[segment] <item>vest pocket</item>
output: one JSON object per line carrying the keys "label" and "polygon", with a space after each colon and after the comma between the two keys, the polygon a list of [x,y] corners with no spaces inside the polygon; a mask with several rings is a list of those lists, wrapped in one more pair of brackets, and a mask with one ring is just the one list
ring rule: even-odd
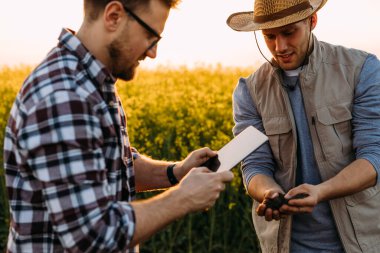
{"label": "vest pocket", "polygon": [[334,105],[321,108],[316,111],[318,121],[316,125],[316,133],[320,142],[323,153],[326,157],[328,159],[339,157],[349,154],[352,150],[352,139],[351,122],[352,116],[350,106],[351,108],[351,102]]}
{"label": "vest pocket", "polygon": [[[289,167],[291,158],[289,154],[291,154],[288,149],[292,149],[293,139],[291,130],[292,130],[290,121],[286,115],[282,116],[272,117],[263,117],[263,123],[266,135],[268,136],[269,141],[272,152],[277,164],[279,165],[279,169],[283,169]],[[282,154],[288,153],[287,158]]]}
{"label": "vest pocket", "polygon": [[379,235],[380,237],[380,217],[379,213],[380,207],[380,190],[379,186],[375,186],[367,189],[361,192],[345,197],[347,208],[354,230],[356,238],[363,252],[378,252],[377,250],[380,246]]}

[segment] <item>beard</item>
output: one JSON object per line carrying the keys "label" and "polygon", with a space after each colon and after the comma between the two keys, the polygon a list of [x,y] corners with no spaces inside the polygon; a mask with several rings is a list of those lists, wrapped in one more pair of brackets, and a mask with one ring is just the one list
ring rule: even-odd
{"label": "beard", "polygon": [[116,38],[108,47],[108,51],[112,64],[111,72],[113,76],[119,79],[121,79],[125,81],[129,81],[133,79],[136,73],[136,69],[137,65],[133,63],[133,61],[123,57],[123,53],[121,49],[119,48],[122,48],[122,43],[117,39]]}

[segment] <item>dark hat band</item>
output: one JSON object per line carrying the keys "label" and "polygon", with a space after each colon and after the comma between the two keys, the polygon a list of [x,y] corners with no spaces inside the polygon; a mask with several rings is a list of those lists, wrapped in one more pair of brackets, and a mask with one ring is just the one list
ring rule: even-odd
{"label": "dark hat band", "polygon": [[254,16],[254,22],[259,23],[263,23],[280,19],[291,15],[298,12],[305,10],[309,8],[314,8],[310,5],[309,1],[306,1],[299,4],[283,10],[279,12],[267,15],[258,16]]}

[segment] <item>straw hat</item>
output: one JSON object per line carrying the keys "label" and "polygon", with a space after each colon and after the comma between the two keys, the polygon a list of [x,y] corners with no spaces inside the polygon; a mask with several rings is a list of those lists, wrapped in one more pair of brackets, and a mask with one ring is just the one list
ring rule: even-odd
{"label": "straw hat", "polygon": [[300,21],[310,16],[324,6],[327,0],[255,0],[254,7],[254,11],[233,13],[227,20],[227,24],[233,29],[237,31],[254,31],[259,30],[279,27]]}

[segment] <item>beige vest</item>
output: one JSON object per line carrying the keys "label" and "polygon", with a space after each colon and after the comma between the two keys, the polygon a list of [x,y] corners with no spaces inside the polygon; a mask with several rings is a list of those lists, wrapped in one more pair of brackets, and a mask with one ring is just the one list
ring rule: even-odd
{"label": "beige vest", "polygon": [[[314,49],[309,59],[309,63],[301,73],[299,83],[303,96],[305,109],[311,135],[316,161],[323,181],[333,177],[354,160],[354,152],[352,145],[351,115],[355,88],[363,65],[367,56],[363,51],[351,50],[321,42],[314,38]],[[275,178],[285,192],[295,186],[295,171],[297,159],[296,154],[297,147],[295,122],[287,94],[281,84],[281,77],[280,70],[272,67],[268,62],[247,79],[247,86],[263,122],[277,166],[275,173]],[[380,252],[380,187],[375,186],[353,195],[329,201],[341,240],[347,253],[365,252],[370,253]],[[272,252],[289,252],[291,225],[291,217],[278,221],[266,222],[264,218],[256,215],[255,210],[258,204],[255,200],[252,211],[253,222],[262,248],[263,253]]]}

